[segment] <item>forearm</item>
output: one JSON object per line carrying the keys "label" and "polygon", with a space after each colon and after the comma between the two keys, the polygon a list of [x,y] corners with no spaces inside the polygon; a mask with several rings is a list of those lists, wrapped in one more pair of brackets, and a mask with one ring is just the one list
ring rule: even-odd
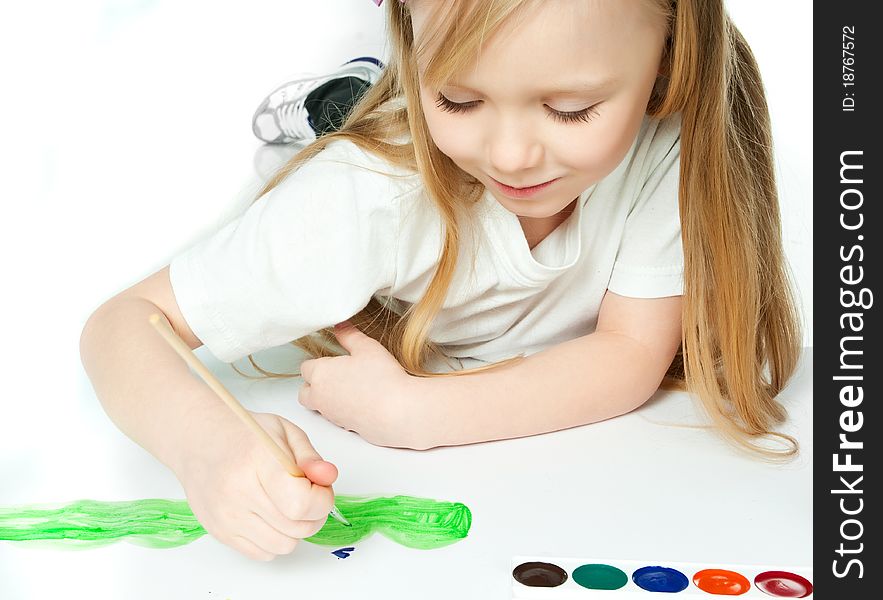
{"label": "forearm", "polygon": [[416,383],[419,396],[416,420],[424,430],[420,432],[421,446],[428,447],[461,444],[534,435],[604,420],[630,411],[644,403],[655,392],[664,374],[658,363],[642,345],[626,336],[610,332],[598,332],[562,343],[529,356],[514,365],[476,374],[452,377],[422,378]]}
{"label": "forearm", "polygon": [[112,421],[128,436],[169,467],[177,471],[185,446],[199,444],[199,438],[214,424],[229,417],[222,403],[204,383],[191,374],[188,366],[148,322],[148,316],[153,313],[163,314],[152,302],[135,298],[126,298],[106,302],[91,316],[84,327],[80,341],[81,360],[99,400]]}

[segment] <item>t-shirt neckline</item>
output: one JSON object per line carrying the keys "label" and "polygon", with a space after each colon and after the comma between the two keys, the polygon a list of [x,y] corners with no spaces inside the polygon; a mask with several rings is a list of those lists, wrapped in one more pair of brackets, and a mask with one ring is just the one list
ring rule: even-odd
{"label": "t-shirt neckline", "polygon": [[[493,245],[499,261],[521,285],[537,287],[548,283],[572,267],[579,259],[581,252],[581,226],[585,204],[597,184],[594,184],[581,193],[571,215],[545,238],[531,250],[517,216],[501,205],[489,190],[485,190],[482,200],[485,229]],[[555,262],[550,265],[540,261],[533,255],[543,246],[555,242],[564,250],[563,254],[559,253]]]}

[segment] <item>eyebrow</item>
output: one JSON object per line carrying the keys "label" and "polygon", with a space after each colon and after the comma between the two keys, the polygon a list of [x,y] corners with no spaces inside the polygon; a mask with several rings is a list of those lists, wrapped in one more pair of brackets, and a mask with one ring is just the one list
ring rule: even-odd
{"label": "eyebrow", "polygon": [[[594,81],[577,82],[569,84],[554,84],[550,89],[544,90],[534,90],[541,94],[548,96],[555,95],[559,96],[568,95],[581,95],[586,93],[590,93],[605,89],[616,83],[619,79],[612,77]],[[461,84],[450,82],[448,86],[453,87],[481,95],[482,92]]]}

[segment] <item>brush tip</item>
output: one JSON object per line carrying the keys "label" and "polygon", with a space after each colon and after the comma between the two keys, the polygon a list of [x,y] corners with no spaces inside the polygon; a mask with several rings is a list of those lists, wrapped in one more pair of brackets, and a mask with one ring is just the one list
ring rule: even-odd
{"label": "brush tip", "polygon": [[330,515],[336,520],[343,525],[347,527],[352,527],[352,525],[340,512],[338,508],[335,505],[330,512]]}

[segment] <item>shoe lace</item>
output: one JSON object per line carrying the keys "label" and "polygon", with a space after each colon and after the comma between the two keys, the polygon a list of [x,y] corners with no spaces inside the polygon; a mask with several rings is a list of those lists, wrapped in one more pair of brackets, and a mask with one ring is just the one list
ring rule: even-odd
{"label": "shoe lace", "polygon": [[280,129],[287,137],[299,140],[313,138],[315,134],[308,122],[309,115],[304,106],[302,101],[292,101],[283,103],[276,111],[277,117],[277,123]]}

